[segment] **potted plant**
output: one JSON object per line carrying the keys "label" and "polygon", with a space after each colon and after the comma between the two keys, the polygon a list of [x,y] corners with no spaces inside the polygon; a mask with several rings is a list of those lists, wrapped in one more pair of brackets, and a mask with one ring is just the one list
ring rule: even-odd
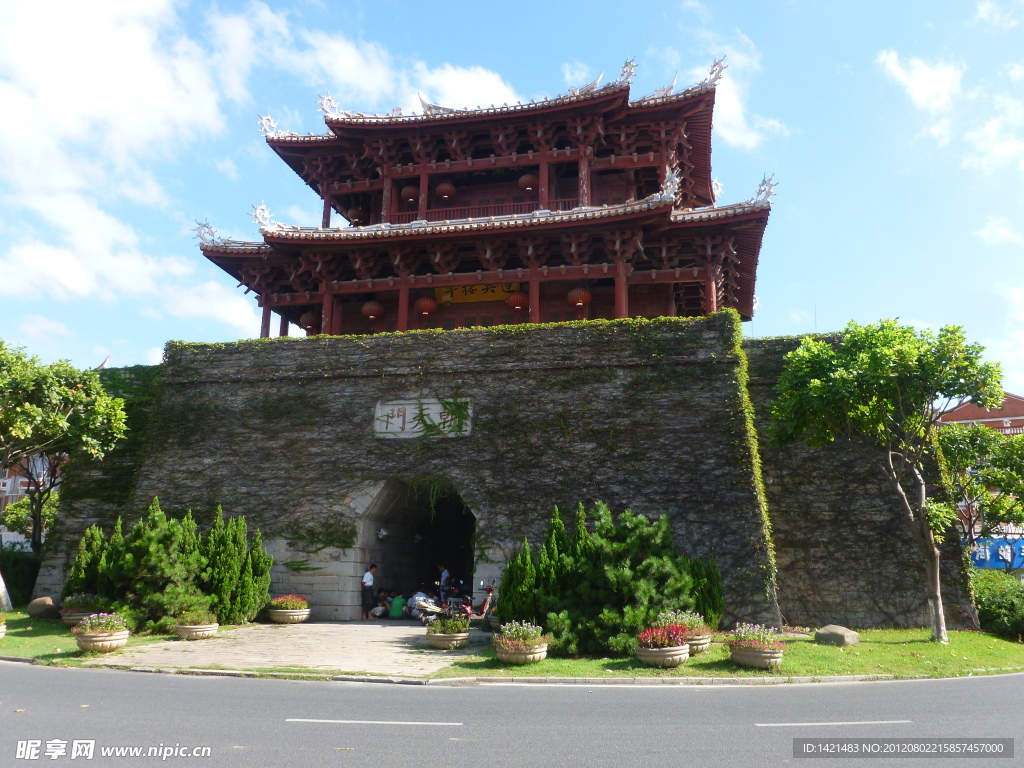
{"label": "potted plant", "polygon": [[84,593],[78,593],[64,597],[60,610],[61,617],[66,626],[75,626],[80,621],[87,616],[105,611],[108,606],[108,601],[100,595]]}
{"label": "potted plant", "polygon": [[210,638],[217,634],[218,625],[216,617],[211,611],[205,610],[183,611],[176,619],[174,630],[178,637],[187,640],[194,640]]}
{"label": "potted plant", "polygon": [[268,606],[268,613],[272,622],[279,623],[300,623],[308,620],[311,612],[309,600],[296,594],[290,594],[270,599]]}
{"label": "potted plant", "polygon": [[100,613],[87,616],[80,620],[71,630],[76,636],[77,645],[81,650],[105,653],[118,649],[126,645],[130,633],[126,619],[115,613]]}
{"label": "potted plant", "polygon": [[673,624],[685,627],[690,656],[699,654],[708,648],[711,642],[711,629],[701,614],[694,611],[685,611],[673,610],[660,613],[653,626],[664,626]]}
{"label": "potted plant", "polygon": [[470,622],[468,616],[457,616],[453,617],[441,617],[427,625],[427,642],[430,647],[445,650],[451,650],[467,646],[470,635],[469,630]]}
{"label": "potted plant", "polygon": [[781,664],[784,647],[778,628],[740,622],[732,632],[729,641],[730,652],[733,662],[741,666],[768,669],[777,667]]}
{"label": "potted plant", "polygon": [[642,662],[648,665],[669,668],[676,668],[689,658],[689,646],[687,642],[687,630],[685,626],[670,623],[651,627],[640,632],[638,636],[638,642],[637,655]]}
{"label": "potted plant", "polygon": [[499,660],[505,663],[516,664],[525,664],[536,663],[546,658],[549,638],[542,634],[542,628],[527,622],[512,621],[501,625],[499,632],[491,639]]}

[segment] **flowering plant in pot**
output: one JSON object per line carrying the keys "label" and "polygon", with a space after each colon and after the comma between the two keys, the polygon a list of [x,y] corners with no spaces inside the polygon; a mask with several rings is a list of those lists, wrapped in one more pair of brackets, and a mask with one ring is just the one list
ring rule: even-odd
{"label": "flowering plant in pot", "polygon": [[729,637],[729,646],[732,659],[737,665],[768,669],[780,666],[785,645],[781,638],[780,629],[757,624],[739,623]]}
{"label": "flowering plant in pot", "polygon": [[205,639],[215,635],[219,625],[215,614],[208,610],[192,610],[183,612],[176,617],[174,629],[175,633],[183,639],[190,640]]}
{"label": "flowering plant in pot", "polygon": [[701,614],[694,611],[671,610],[660,612],[653,626],[679,625],[685,628],[690,655],[695,655],[705,650],[710,644],[712,631]]}
{"label": "flowering plant in pot", "polygon": [[130,633],[128,623],[125,617],[115,613],[96,613],[85,617],[70,630],[76,635],[76,643],[81,650],[89,651],[108,652],[118,649],[126,644]]}
{"label": "flowering plant in pot", "polygon": [[427,643],[432,647],[447,650],[463,647],[468,643],[470,635],[469,633],[470,621],[468,616],[455,616],[451,617],[439,617],[427,625]]}
{"label": "flowering plant in pot", "polygon": [[670,623],[652,626],[640,632],[637,637],[638,643],[637,655],[645,664],[662,667],[676,667],[685,662],[689,656],[688,635],[687,629],[684,625]]}
{"label": "flowering plant in pot", "polygon": [[66,625],[74,626],[86,616],[107,610],[109,603],[106,599],[99,595],[86,593],[77,593],[68,596],[63,599],[60,610],[61,617]]}
{"label": "flowering plant in pot", "polygon": [[268,606],[268,615],[274,623],[298,623],[308,620],[311,611],[309,600],[296,594],[289,594],[270,599]]}
{"label": "flowering plant in pot", "polygon": [[512,621],[502,625],[498,633],[493,636],[492,641],[496,654],[501,661],[508,663],[519,664],[536,663],[547,657],[547,645],[550,640],[548,636],[544,635],[541,627],[527,622]]}

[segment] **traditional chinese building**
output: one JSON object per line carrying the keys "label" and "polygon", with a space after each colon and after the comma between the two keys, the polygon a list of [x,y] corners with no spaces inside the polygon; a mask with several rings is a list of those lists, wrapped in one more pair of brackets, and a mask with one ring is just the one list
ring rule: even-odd
{"label": "traditional chinese building", "polygon": [[198,228],[203,254],[256,294],[263,311],[261,335],[270,337],[275,314],[281,336],[294,323],[312,334],[360,334],[417,328],[445,328],[606,318],[706,315],[726,306],[736,309],[744,320],[753,317],[757,260],[769,213],[772,182],[765,179],[756,197],[734,205],[717,206],[711,171],[711,129],[716,85],[725,66],[718,60],[703,83],[674,94],[671,86],[631,101],[632,62],[627,62],[618,79],[601,87],[598,81],[545,101],[470,110],[446,108],[424,102],[423,115],[371,115],[340,111],[329,95],[320,101],[329,133],[309,136],[278,132],[269,116],[260,122],[268,144],[324,201],[320,227],[287,226],[272,221],[265,207],[255,209],[263,242],[219,241],[206,223]]}

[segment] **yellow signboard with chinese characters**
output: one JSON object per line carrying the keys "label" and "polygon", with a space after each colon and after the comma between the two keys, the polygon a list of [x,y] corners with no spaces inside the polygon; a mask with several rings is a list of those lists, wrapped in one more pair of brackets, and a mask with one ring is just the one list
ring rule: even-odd
{"label": "yellow signboard with chinese characters", "polygon": [[520,283],[516,282],[511,283],[467,285],[444,288],[436,288],[436,300],[443,305],[454,303],[493,301],[504,301],[509,294],[520,290]]}

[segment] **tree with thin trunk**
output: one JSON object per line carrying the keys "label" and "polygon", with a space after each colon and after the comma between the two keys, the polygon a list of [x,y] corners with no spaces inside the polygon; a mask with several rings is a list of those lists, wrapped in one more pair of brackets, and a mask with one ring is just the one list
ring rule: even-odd
{"label": "tree with thin trunk", "polygon": [[17,468],[29,479],[28,495],[32,513],[31,545],[34,552],[39,553],[42,546],[43,510],[47,497],[59,484],[65,465],[80,458],[100,459],[124,436],[126,429],[123,400],[106,395],[97,371],[76,369],[64,359],[45,366],[19,348],[10,347],[0,340],[0,469]]}
{"label": "tree with thin trunk", "polygon": [[1024,527],[1024,435],[1009,436],[982,425],[950,424],[937,432],[953,499],[961,509],[958,519],[961,537],[970,545],[999,534],[1005,526]]}
{"label": "tree with thin trunk", "polygon": [[910,533],[923,556],[928,603],[931,615],[933,640],[948,642],[941,596],[939,542],[954,520],[950,508],[929,498],[926,463],[937,458],[936,433],[940,413],[970,400],[981,407],[994,407],[1003,401],[1000,365],[982,361],[982,346],[967,343],[961,327],[947,325],[934,334],[887,319],[867,326],[851,322],[835,342],[805,337],[798,348],[787,354],[771,411],[775,421],[774,440],[781,445],[805,438],[810,445],[825,445],[841,439],[866,461],[877,467],[895,495]]}

